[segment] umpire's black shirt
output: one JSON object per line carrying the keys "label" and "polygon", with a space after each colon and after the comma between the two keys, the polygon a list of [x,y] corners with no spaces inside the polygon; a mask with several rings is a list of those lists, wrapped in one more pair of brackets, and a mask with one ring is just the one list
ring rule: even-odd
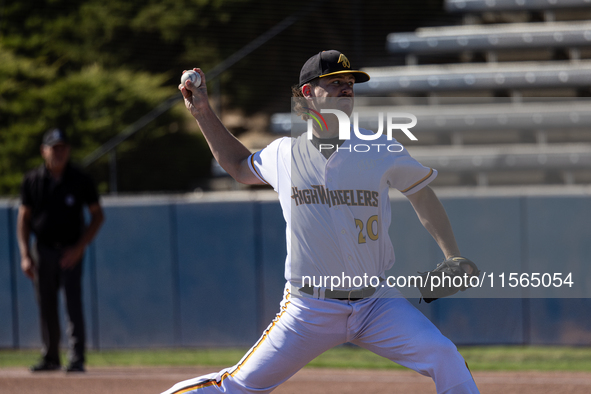
{"label": "umpire's black shirt", "polygon": [[81,236],[84,229],[84,214],[83,209],[84,205],[91,205],[98,202],[98,194],[93,181],[90,177],[77,168],[68,163],[60,180],[55,180],[44,165],[27,173],[24,178],[21,187],[21,203],[32,209],[31,230],[36,235],[38,243],[51,247],[62,247],[75,244]]}

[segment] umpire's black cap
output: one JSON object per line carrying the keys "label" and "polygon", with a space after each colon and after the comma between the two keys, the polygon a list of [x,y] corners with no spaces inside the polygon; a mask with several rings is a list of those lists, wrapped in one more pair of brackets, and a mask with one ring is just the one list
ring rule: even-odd
{"label": "umpire's black cap", "polygon": [[351,70],[351,66],[349,61],[345,55],[338,51],[334,50],[329,50],[327,51],[323,51],[313,56],[305,63],[300,72],[299,87],[300,87],[318,77],[324,77],[337,74],[350,73],[354,75],[356,83],[368,82],[370,78],[368,74],[364,72],[356,70]]}
{"label": "umpire's black cap", "polygon": [[43,139],[43,145],[49,146],[53,146],[59,144],[69,144],[69,140],[65,132],[58,128],[52,128],[45,133]]}

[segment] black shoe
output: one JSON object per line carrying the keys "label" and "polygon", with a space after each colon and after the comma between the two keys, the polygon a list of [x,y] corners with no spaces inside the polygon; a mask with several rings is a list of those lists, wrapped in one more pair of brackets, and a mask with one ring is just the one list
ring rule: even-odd
{"label": "black shoe", "polygon": [[60,364],[43,360],[41,360],[36,364],[30,367],[30,371],[33,372],[56,371],[61,369],[61,368]]}
{"label": "black shoe", "polygon": [[66,372],[85,372],[84,364],[81,362],[71,362],[66,369]]}

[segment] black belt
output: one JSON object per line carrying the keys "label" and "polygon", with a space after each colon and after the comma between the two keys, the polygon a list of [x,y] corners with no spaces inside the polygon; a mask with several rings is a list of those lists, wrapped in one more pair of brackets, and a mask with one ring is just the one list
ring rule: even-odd
{"label": "black belt", "polygon": [[[366,287],[361,289],[355,290],[332,290],[326,289],[324,298],[329,299],[355,301],[370,297],[376,292],[377,288],[375,287]],[[314,295],[314,288],[310,286],[305,286],[301,288],[300,287],[299,291],[310,295]]]}

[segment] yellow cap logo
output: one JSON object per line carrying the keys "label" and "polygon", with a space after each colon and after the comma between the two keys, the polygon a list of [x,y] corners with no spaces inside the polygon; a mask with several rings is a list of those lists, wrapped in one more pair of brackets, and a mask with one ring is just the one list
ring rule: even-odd
{"label": "yellow cap logo", "polygon": [[344,54],[340,54],[340,56],[337,62],[338,63],[343,63],[343,67],[348,68],[350,68],[350,63],[346,56]]}

